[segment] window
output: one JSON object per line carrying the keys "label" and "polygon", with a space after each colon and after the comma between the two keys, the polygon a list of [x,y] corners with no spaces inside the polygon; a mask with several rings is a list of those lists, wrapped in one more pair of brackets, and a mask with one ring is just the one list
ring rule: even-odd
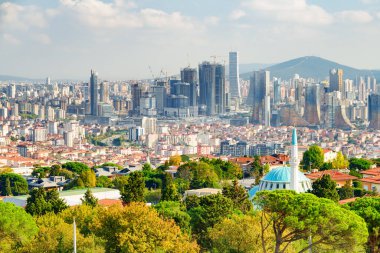
{"label": "window", "polygon": [[280,186],[277,182],[276,188],[279,189],[280,187]]}

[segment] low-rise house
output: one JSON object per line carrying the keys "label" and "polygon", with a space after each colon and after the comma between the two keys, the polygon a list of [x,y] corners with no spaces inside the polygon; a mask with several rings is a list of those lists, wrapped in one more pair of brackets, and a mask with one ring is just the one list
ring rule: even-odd
{"label": "low-rise house", "polygon": [[320,171],[308,174],[306,174],[306,177],[310,179],[313,182],[320,178],[324,175],[330,175],[331,179],[336,182],[337,186],[337,187],[341,187],[345,185],[347,183],[349,183],[349,185],[352,185],[353,180],[357,180],[358,178],[354,176],[340,172],[336,170],[327,170],[323,171]]}
{"label": "low-rise house", "polygon": [[47,190],[57,189],[58,191],[62,191],[64,186],[70,182],[70,180],[66,180],[64,176],[52,176],[48,178],[38,178],[30,177],[32,178],[27,178],[28,186],[30,189],[37,188],[43,188]]}

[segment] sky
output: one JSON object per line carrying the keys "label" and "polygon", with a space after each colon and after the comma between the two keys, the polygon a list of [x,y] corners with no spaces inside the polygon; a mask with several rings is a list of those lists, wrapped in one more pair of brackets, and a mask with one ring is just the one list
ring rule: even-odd
{"label": "sky", "polygon": [[212,55],[218,61],[228,63],[228,51],[239,51],[240,63],[276,63],[308,55],[318,56],[357,68],[380,69],[380,0],[138,0],[134,1],[122,0],[20,0],[8,1],[0,0],[0,74],[34,78],[43,78],[49,76],[53,79],[89,79],[90,69],[96,69],[101,79],[122,80],[159,77],[161,73],[178,74],[181,68],[189,66],[196,67],[201,61],[213,61]]}

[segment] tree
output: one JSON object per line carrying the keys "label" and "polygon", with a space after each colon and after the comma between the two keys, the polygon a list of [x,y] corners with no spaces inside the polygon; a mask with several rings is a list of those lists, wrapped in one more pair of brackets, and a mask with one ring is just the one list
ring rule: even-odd
{"label": "tree", "polygon": [[237,209],[241,210],[243,213],[247,213],[248,211],[252,210],[252,204],[249,198],[247,191],[243,187],[239,185],[237,180],[234,180],[232,184],[224,187],[222,192],[224,196],[232,200],[234,208]]}
{"label": "tree", "polygon": [[136,171],[138,172],[133,172],[129,174],[127,184],[125,185],[123,190],[121,194],[121,198],[124,203],[139,202],[144,202],[144,194],[145,182],[143,177],[143,173]]}
{"label": "tree", "polygon": [[182,231],[189,232],[190,230],[190,217],[186,210],[185,206],[179,202],[175,201],[162,201],[155,205],[154,207],[163,219],[173,219],[178,226],[180,227]]}
{"label": "tree", "polygon": [[352,187],[349,182],[346,182],[344,186],[338,189],[339,197],[340,195],[340,200],[342,200],[352,198],[354,197],[354,189]]}
{"label": "tree", "polygon": [[196,189],[208,187],[212,187],[213,188],[218,186],[219,178],[217,174],[215,172],[212,166],[206,163],[201,161],[191,168],[192,178],[191,183],[190,181],[190,186],[192,189]]}
{"label": "tree", "polygon": [[60,165],[56,164],[57,165],[52,165],[50,169],[50,176],[59,176],[62,169],[62,167]]}
{"label": "tree", "polygon": [[78,174],[82,173],[84,171],[90,170],[90,169],[86,164],[79,162],[68,162],[64,164],[63,163],[62,168],[63,168],[74,172]]}
{"label": "tree", "polygon": [[177,201],[180,199],[177,190],[176,186],[173,181],[172,177],[169,173],[165,173],[163,184],[161,191],[161,200],[164,201]]}
{"label": "tree", "polygon": [[5,183],[5,196],[12,196],[12,191],[9,177],[7,177]]}
{"label": "tree", "polygon": [[319,171],[331,170],[334,169],[333,166],[332,162],[325,162],[327,163],[323,163],[323,164],[319,169]]}
{"label": "tree", "polygon": [[336,202],[339,200],[339,195],[337,190],[336,189],[337,186],[335,181],[331,180],[331,179],[330,175],[326,174],[324,174],[321,178],[317,179],[312,185],[312,188],[311,193],[321,198],[325,198],[330,199]]}
{"label": "tree", "polygon": [[100,187],[111,188],[113,187],[113,183],[112,183],[111,179],[106,176],[101,176],[96,178],[96,187]]}
{"label": "tree", "polygon": [[123,191],[125,186],[128,182],[128,176],[120,176],[116,177],[113,181],[114,188],[118,189],[121,193]]}
{"label": "tree", "polygon": [[192,230],[199,243],[206,248],[210,248],[210,241],[207,235],[208,229],[212,227],[233,212],[233,202],[229,199],[220,194],[213,194],[199,198],[199,206],[194,206],[189,210],[189,214],[191,217],[191,222]]}
{"label": "tree", "polygon": [[347,159],[343,156],[342,152],[338,152],[337,155],[337,157],[332,161],[332,165],[333,169],[347,169],[349,167],[349,163]]}
{"label": "tree", "polygon": [[69,207],[66,203],[62,198],[61,199],[57,190],[48,190],[46,194],[46,200],[51,206],[51,211],[52,211],[56,214],[60,213],[61,212]]}
{"label": "tree", "polygon": [[96,207],[98,204],[98,200],[92,193],[90,189],[86,189],[88,190],[86,191],[83,198],[81,198],[82,204],[84,204],[92,207]]}
{"label": "tree", "polygon": [[303,157],[301,164],[303,165],[304,170],[310,171],[310,170],[314,169],[318,169],[323,166],[324,160],[324,156],[323,149],[320,147],[316,145],[311,145],[308,150],[304,152]]}
{"label": "tree", "polygon": [[200,251],[195,242],[190,241],[189,237],[181,232],[180,228],[171,220],[166,221],[160,218],[158,214],[154,209],[149,207],[142,203],[131,203],[125,207],[117,206],[107,209],[100,209],[98,217],[94,223],[95,227],[95,234],[105,241],[105,248],[106,252],[178,252],[178,251],[191,253]]}
{"label": "tree", "polygon": [[380,198],[376,197],[365,197],[363,198],[358,198],[353,202],[346,204],[349,209],[353,211],[364,219],[367,225],[369,234],[367,245],[371,253],[378,252],[380,251]]}
{"label": "tree", "polygon": [[0,252],[15,252],[17,249],[26,244],[37,234],[38,228],[34,220],[30,214],[27,214],[23,208],[15,206],[14,204],[8,203],[0,202],[0,235],[1,233],[0,242]]}
{"label": "tree", "polygon": [[272,232],[268,230],[263,236],[260,231],[261,230],[260,223],[260,217],[256,215],[238,215],[234,214],[229,218],[224,218],[221,222],[217,223],[214,227],[209,230],[209,236],[211,240],[212,248],[221,253],[239,252],[240,253],[257,253],[262,252],[262,247],[261,242],[262,236],[265,241],[269,244],[274,241],[274,236]]}
{"label": "tree", "polygon": [[174,155],[176,156],[171,156],[169,159],[169,165],[179,166],[182,160],[181,156],[179,155]]}
{"label": "tree", "polygon": [[266,166],[265,168],[261,163],[260,158],[259,156],[255,156],[252,164],[250,169],[250,173],[255,179],[255,184],[259,184],[260,180],[269,170],[270,169]]}
{"label": "tree", "polygon": [[371,166],[373,163],[370,161],[365,159],[359,158],[351,158],[349,161],[349,169],[352,170],[362,171],[363,170],[368,170]]}
{"label": "tree", "polygon": [[[17,174],[13,173],[3,173],[5,174],[0,174],[0,188],[1,194],[4,196],[8,196],[6,195],[10,193],[10,190],[14,196],[27,194],[28,192],[28,185],[26,179],[21,176]],[[6,182],[9,181],[9,184]],[[10,184],[10,189],[9,187]]]}
{"label": "tree", "polygon": [[[60,253],[69,252],[73,252],[73,225],[67,223],[59,216],[53,214],[53,213],[49,213],[44,215],[37,218],[36,221],[39,228],[39,231],[36,237],[28,244],[23,248],[22,252],[38,253],[43,252],[56,252]],[[104,251],[101,246],[97,245],[96,241],[99,241],[99,238],[93,237],[85,237],[77,230],[76,236],[77,238],[77,252],[90,252],[99,253]]]}
{"label": "tree", "polygon": [[[307,241],[311,235],[312,239],[311,244],[305,244],[299,252],[305,252],[311,247],[315,250],[322,250],[328,252],[337,249],[347,252],[356,252],[365,242],[368,235],[365,223],[361,217],[327,199],[319,198],[309,193],[298,194],[293,191],[285,190],[278,190],[274,191],[263,191],[257,192],[255,197],[254,202],[261,211],[261,232],[263,233],[270,229],[274,233],[275,241],[274,253],[285,252],[290,245],[300,240]],[[268,250],[266,242],[262,241],[263,252]]]}
{"label": "tree", "polygon": [[25,209],[29,214],[40,216],[50,212],[59,213],[69,207],[59,196],[58,192],[54,190],[47,193],[45,191],[43,188],[35,188],[30,193],[30,195],[27,199],[27,203]]}

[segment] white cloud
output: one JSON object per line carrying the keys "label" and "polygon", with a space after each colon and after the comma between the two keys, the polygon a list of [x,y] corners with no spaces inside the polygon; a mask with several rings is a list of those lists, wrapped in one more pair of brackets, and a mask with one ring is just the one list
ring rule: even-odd
{"label": "white cloud", "polygon": [[21,43],[19,39],[18,39],[14,36],[12,34],[4,33],[3,35],[3,39],[7,42],[14,45],[17,45]]}
{"label": "white cloud", "polygon": [[32,39],[42,44],[47,45],[51,44],[51,39],[47,34],[41,33],[36,33],[38,34],[33,34]]}
{"label": "white cloud", "polygon": [[73,0],[60,0],[62,6],[76,15],[76,17],[88,25],[97,28],[138,28],[142,27],[155,28],[176,28],[185,29],[194,28],[194,25],[190,18],[184,16],[178,12],[169,13],[159,10],[150,8],[138,10],[134,10],[138,6],[133,2],[125,2],[121,0],[114,0],[113,2],[107,3],[100,0],[83,0],[79,1]]}
{"label": "white cloud", "polygon": [[236,9],[238,10],[234,10],[229,16],[230,19],[233,20],[237,20],[242,18],[246,16],[246,12],[240,9]]}
{"label": "white cloud", "polygon": [[28,6],[24,6],[15,4],[9,2],[5,2],[0,5],[0,26],[7,28],[18,29],[26,30],[31,27],[44,28],[47,24],[46,15],[41,9],[37,7],[32,5]]}
{"label": "white cloud", "polygon": [[343,22],[362,23],[368,23],[372,21],[373,19],[372,14],[371,16],[368,12],[359,10],[355,11],[352,10],[348,11],[343,11],[336,14],[337,20]]}
{"label": "white cloud", "polygon": [[204,20],[204,22],[207,26],[208,25],[214,26],[219,24],[220,20],[220,18],[216,16],[208,16],[210,17],[206,17]]}
{"label": "white cloud", "polygon": [[325,10],[319,6],[315,5],[311,5],[307,4],[306,0],[283,0],[279,1],[275,0],[252,0],[243,3],[243,6],[248,7],[262,16],[269,19],[273,19],[281,22],[298,23],[312,25],[327,25],[333,23],[333,17]]}

